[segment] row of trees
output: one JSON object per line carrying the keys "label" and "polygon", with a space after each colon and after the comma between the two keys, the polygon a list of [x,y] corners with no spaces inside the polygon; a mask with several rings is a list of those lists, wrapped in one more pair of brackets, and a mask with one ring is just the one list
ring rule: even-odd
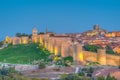
{"label": "row of trees", "polygon": [[20,33],[16,33],[15,37],[16,36],[17,37],[28,36],[30,38],[31,38],[32,34]]}
{"label": "row of trees", "polygon": [[[86,51],[97,52],[97,49],[101,49],[102,47],[94,45],[86,45],[83,47]],[[110,46],[107,46],[106,49],[106,53],[111,54],[118,54],[114,52]]]}
{"label": "row of trees", "polygon": [[[17,32],[15,36],[18,37],[26,36],[31,37],[32,35],[32,34],[20,33],[18,31],[18,34]],[[41,33],[37,33],[40,34],[44,34],[44,32],[39,32]]]}

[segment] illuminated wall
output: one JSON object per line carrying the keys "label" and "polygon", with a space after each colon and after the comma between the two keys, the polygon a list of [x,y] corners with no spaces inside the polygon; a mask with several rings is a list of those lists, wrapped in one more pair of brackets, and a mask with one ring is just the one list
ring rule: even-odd
{"label": "illuminated wall", "polygon": [[15,45],[17,44],[21,44],[21,38],[17,37],[14,37],[12,41],[12,44]]}
{"label": "illuminated wall", "polygon": [[43,38],[40,34],[39,40],[40,44],[44,45],[43,44]]}
{"label": "illuminated wall", "polygon": [[48,50],[50,50],[50,40],[48,38]]}
{"label": "illuminated wall", "polygon": [[102,65],[106,65],[106,50],[104,49],[98,49],[98,62]]}
{"label": "illuminated wall", "polygon": [[38,42],[38,38],[36,37],[34,37],[32,41],[35,43],[37,43]]}
{"label": "illuminated wall", "polygon": [[9,43],[9,39],[10,40],[8,36],[6,36],[5,41],[7,43]]}
{"label": "illuminated wall", "polygon": [[112,55],[108,54],[107,53],[106,58],[107,65],[112,65],[116,66],[120,65],[120,56]]}
{"label": "illuminated wall", "polygon": [[80,62],[81,60],[83,62],[84,61],[83,57],[84,58],[83,56],[83,52],[80,52],[79,55]]}
{"label": "illuminated wall", "polygon": [[62,45],[61,50],[61,55],[62,57],[66,57],[65,54],[65,47],[66,46]]}
{"label": "illuminated wall", "polygon": [[23,44],[27,44],[27,40],[25,38],[23,41]]}
{"label": "illuminated wall", "polygon": [[[45,46],[51,53],[55,53],[56,56],[58,53],[62,53],[61,54],[62,57],[66,57],[69,56],[69,53],[72,53],[72,55],[74,58],[74,60],[80,61],[84,63],[84,62],[89,61],[94,62],[98,62],[102,65],[120,65],[120,58],[119,56],[115,56],[106,54],[106,50],[102,49],[97,51],[99,52],[96,53],[88,51],[86,51],[82,50],[82,45],[78,43],[77,44],[75,48],[75,52],[73,49],[73,43],[67,43],[69,42],[64,40],[64,39],[60,41],[58,38],[52,37],[48,37],[50,38],[43,36],[45,35],[42,35],[42,39],[40,39],[40,42],[45,44]],[[69,44],[72,44],[72,46],[69,46]],[[74,56],[75,54],[75,58]]]}
{"label": "illuminated wall", "polygon": [[84,57],[84,61],[98,62],[96,61],[98,61],[97,57],[97,53],[88,51],[82,51],[84,56],[82,57]]}
{"label": "illuminated wall", "polygon": [[28,42],[28,37],[23,37],[21,38],[22,40],[21,39],[22,44],[27,44]]}
{"label": "illuminated wall", "polygon": [[55,46],[54,51],[55,55],[58,55],[58,48],[59,47]]}
{"label": "illuminated wall", "polygon": [[47,48],[47,42],[45,40],[44,47]]}
{"label": "illuminated wall", "polygon": [[54,53],[54,45],[52,44],[50,44],[50,52],[53,53]]}
{"label": "illuminated wall", "polygon": [[82,45],[80,44],[76,44],[74,48],[75,48],[74,51],[76,60],[79,61],[83,62],[84,60],[84,56],[82,50]]}

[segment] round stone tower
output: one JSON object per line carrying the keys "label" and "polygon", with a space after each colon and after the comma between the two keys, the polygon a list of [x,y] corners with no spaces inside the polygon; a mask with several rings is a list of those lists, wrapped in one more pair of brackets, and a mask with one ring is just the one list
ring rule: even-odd
{"label": "round stone tower", "polygon": [[82,48],[82,44],[81,44],[77,43],[79,44],[74,44],[73,47],[73,59],[76,65],[78,62],[84,62],[84,58]]}
{"label": "round stone tower", "polygon": [[106,65],[106,49],[98,49],[98,62],[102,65]]}

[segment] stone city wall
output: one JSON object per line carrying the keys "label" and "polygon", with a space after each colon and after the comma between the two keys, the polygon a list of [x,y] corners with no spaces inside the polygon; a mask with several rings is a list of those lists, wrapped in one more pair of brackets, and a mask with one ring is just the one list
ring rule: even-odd
{"label": "stone city wall", "polygon": [[97,53],[92,52],[88,51],[83,51],[84,56],[84,60],[87,61],[97,62]]}
{"label": "stone city wall", "polygon": [[69,37],[58,37],[54,36],[50,37],[49,35],[43,34],[45,35],[40,35],[40,39],[39,40],[42,45],[52,53],[55,53],[55,55],[61,54],[62,57],[73,56],[74,60],[76,61],[87,62],[85,61],[97,62],[101,64],[102,65],[111,65],[116,66],[120,65],[120,56],[110,55],[111,54],[106,54],[106,50],[104,49],[98,49],[97,53],[92,52],[88,51],[83,51],[82,49],[82,45],[78,43],[74,44]]}
{"label": "stone city wall", "polygon": [[107,53],[106,58],[107,65],[114,65],[115,66],[120,65],[120,56],[112,55],[108,54]]}

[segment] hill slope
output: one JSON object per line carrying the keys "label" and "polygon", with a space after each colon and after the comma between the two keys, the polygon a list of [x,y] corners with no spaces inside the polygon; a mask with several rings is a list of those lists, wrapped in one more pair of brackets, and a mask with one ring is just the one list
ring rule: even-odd
{"label": "hill slope", "polygon": [[24,64],[29,63],[35,60],[44,59],[46,59],[49,54],[50,54],[49,51],[45,50],[37,44],[29,44],[25,45],[22,44],[18,45],[10,45],[7,47],[1,50],[0,51],[0,62],[13,63],[17,63]]}

